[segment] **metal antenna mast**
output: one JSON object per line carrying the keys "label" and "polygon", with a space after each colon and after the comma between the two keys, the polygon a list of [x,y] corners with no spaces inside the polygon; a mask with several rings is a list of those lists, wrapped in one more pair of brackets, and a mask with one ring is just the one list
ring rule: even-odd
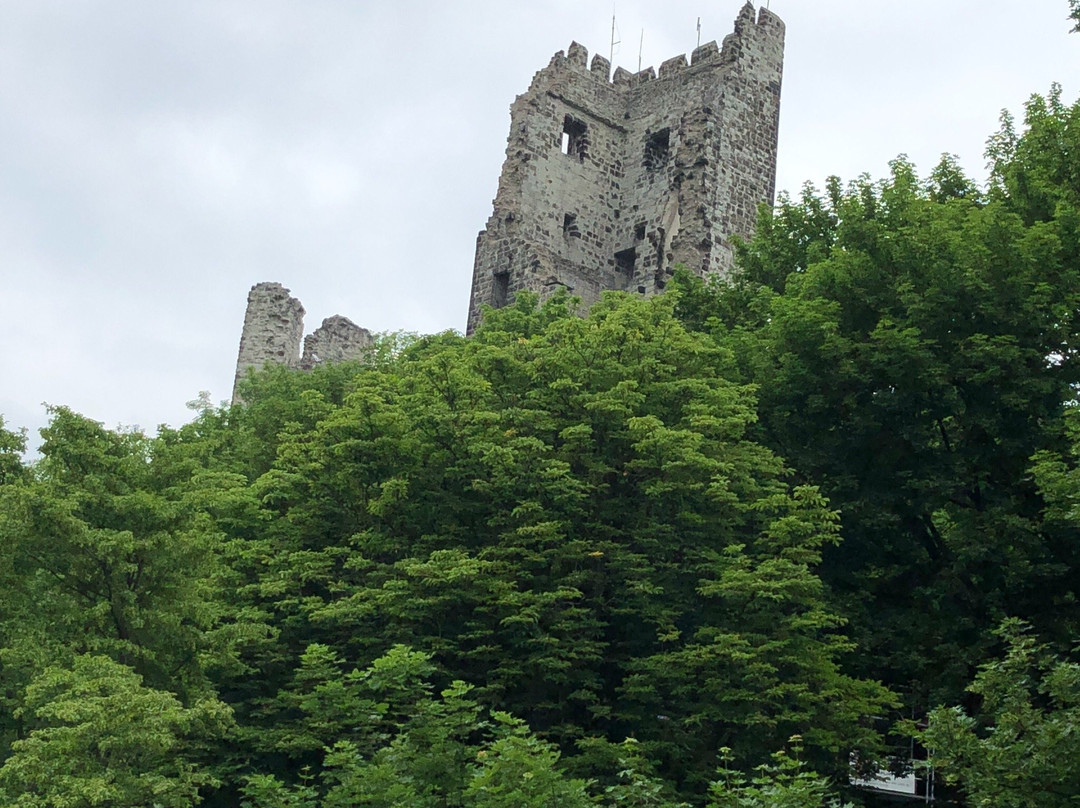
{"label": "metal antenna mast", "polygon": [[701,35],[701,20],[700,15],[697,19],[697,24],[696,28],[697,32],[697,42],[696,47],[700,47],[701,41],[700,43]]}
{"label": "metal antenna mast", "polygon": [[616,39],[617,34],[615,10],[615,4],[613,3],[612,25],[611,30],[611,42],[609,54],[609,63],[613,64],[614,52],[615,46],[621,44],[621,40]]}
{"label": "metal antenna mast", "polygon": [[643,43],[644,29],[642,29],[639,44],[638,68],[638,72],[641,71]]}

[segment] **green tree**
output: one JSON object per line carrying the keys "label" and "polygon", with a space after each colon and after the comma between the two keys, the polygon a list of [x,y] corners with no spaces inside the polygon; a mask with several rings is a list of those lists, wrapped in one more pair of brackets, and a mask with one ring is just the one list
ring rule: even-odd
{"label": "green tree", "polygon": [[[849,647],[815,572],[822,545],[836,541],[836,517],[812,488],[791,489],[783,461],[748,437],[756,414],[753,391],[726,378],[735,372],[731,353],[686,330],[672,315],[673,299],[647,300],[613,294],[581,319],[564,298],[539,307],[525,295],[513,306],[490,314],[473,340],[446,333],[418,341],[385,366],[359,368],[337,398],[319,382],[260,397],[261,376],[251,378],[250,400],[269,410],[294,413],[276,432],[276,460],[250,486],[260,506],[256,531],[241,526],[236,539],[253,547],[243,608],[266,615],[277,633],[247,661],[262,677],[224,687],[245,694],[237,709],[251,748],[269,769],[282,753],[318,774],[318,745],[329,745],[295,709],[301,656],[314,644],[361,667],[398,642],[429,654],[447,680],[467,681],[481,705],[520,717],[545,740],[557,742],[569,768],[586,761],[574,752],[578,740],[638,736],[670,782],[701,791],[714,764],[717,745],[726,738],[746,761],[759,762],[795,731],[807,734],[818,765],[845,765],[847,745],[873,746],[874,734],[861,730],[861,716],[878,711],[892,699],[880,686],[851,679],[839,667]],[[712,703],[726,682],[739,682],[728,712]],[[725,661],[701,692],[693,685],[713,659]],[[673,682],[681,677],[663,705],[654,702]],[[244,410],[231,415],[244,430]]]}
{"label": "green tree", "polygon": [[[800,746],[796,744],[792,751],[794,756],[784,751],[776,753],[771,762],[757,767],[756,774],[749,776],[743,772],[722,766],[719,771],[719,778],[711,786],[707,808],[841,808],[840,799],[830,795],[829,782],[808,769],[799,759]],[[731,761],[730,750],[722,750],[724,761]],[[792,738],[796,743],[802,739]],[[847,803],[842,808],[851,808]]]}
{"label": "green tree", "polygon": [[4,420],[0,415],[0,487],[23,478],[26,473],[21,456],[26,448],[26,437],[24,432],[13,432],[4,428]]}
{"label": "green tree", "polygon": [[209,687],[204,668],[217,652],[213,631],[221,616],[216,600],[218,560],[214,545],[220,534],[200,506],[198,492],[182,492],[160,485],[152,455],[152,441],[138,432],[113,432],[64,408],[54,408],[49,426],[43,429],[42,456],[26,480],[0,488],[0,577],[4,606],[0,622],[6,678],[25,684],[27,677],[56,662],[67,664],[77,653],[104,653],[138,671],[152,685],[195,697]]}
{"label": "green tree", "polygon": [[483,718],[467,684],[454,682],[435,697],[429,680],[434,671],[428,656],[397,646],[364,670],[342,674],[341,663],[323,647],[311,648],[305,655],[297,706],[303,712],[310,735],[324,740],[319,752],[326,757],[319,778],[291,785],[269,775],[252,776],[244,790],[247,804],[255,808],[285,806],[335,808],[358,805],[430,808],[563,805],[569,808],[593,804],[585,790],[585,782],[568,778],[558,766],[559,754],[551,744],[537,739],[520,720],[497,712],[492,722]]}
{"label": "green tree", "polygon": [[499,726],[496,740],[478,754],[482,763],[468,784],[465,795],[468,805],[478,808],[518,808],[524,806],[539,808],[583,808],[596,804],[589,798],[584,781],[565,777],[558,769],[559,753],[553,745],[536,739],[519,720],[515,720],[505,714],[496,713],[494,717]]}
{"label": "green tree", "polygon": [[80,655],[70,667],[49,667],[31,682],[16,716],[24,723],[25,736],[13,743],[12,752],[0,768],[0,789],[6,805],[21,808],[87,808],[91,806],[184,808],[198,804],[200,787],[213,784],[213,778],[196,763],[204,745],[222,736],[230,724],[230,711],[216,699],[202,700],[185,709],[172,694],[146,687],[136,672],[101,655]]}
{"label": "green tree", "polygon": [[1080,771],[1075,762],[1080,759],[1080,664],[1054,656],[1045,646],[1038,644],[1023,621],[1005,620],[998,633],[1007,644],[1004,657],[982,665],[969,690],[982,700],[979,716],[972,716],[961,707],[940,707],[930,714],[927,728],[916,734],[931,752],[930,762],[949,784],[959,784],[972,808],[1060,808],[1075,805],[1080,789]]}
{"label": "green tree", "polygon": [[741,250],[742,270],[731,284],[703,288],[684,279],[680,310],[686,321],[734,352],[745,380],[758,386],[759,439],[783,456],[806,482],[817,486],[841,514],[843,545],[826,549],[822,574],[847,616],[860,650],[860,672],[909,691],[923,705],[959,697],[972,669],[994,643],[989,630],[1007,613],[1022,614],[1062,639],[1080,625],[1075,596],[1075,526],[1045,523],[1041,498],[1028,470],[1034,452],[1062,447],[1062,414],[1080,379],[1075,349],[1080,325],[1080,259],[1066,138],[1075,113],[1052,100],[1042,106],[1032,102],[1026,133],[1002,136],[995,189],[985,198],[948,158],[923,182],[905,160],[895,161],[891,178],[876,184],[864,178],[846,187],[832,179],[823,195],[809,188],[799,201],[783,199],[775,213],[766,212],[754,240]]}
{"label": "green tree", "polygon": [[[614,782],[604,787],[601,802],[614,808],[690,808],[690,803],[677,802],[670,784],[666,783],[655,775],[655,767],[646,757],[641,745],[636,738],[631,737],[616,745],[611,745],[617,767]],[[601,766],[600,771],[609,767]]]}
{"label": "green tree", "polygon": [[991,169],[990,196],[1024,218],[1026,225],[1041,222],[1058,222],[1061,226],[1054,228],[1071,254],[1075,255],[1077,239],[1077,207],[1080,203],[1080,172],[1075,155],[1080,141],[1080,101],[1068,106],[1063,102],[1061,85],[1053,84],[1047,96],[1035,95],[1025,104],[1024,130],[1018,134],[1010,113],[1003,112],[1001,130],[990,138],[987,145],[987,155]]}
{"label": "green tree", "polygon": [[835,516],[815,489],[796,489],[791,500],[777,497],[778,517],[752,547],[731,546],[703,566],[698,591],[711,614],[684,643],[631,662],[625,692],[647,708],[637,717],[636,730],[655,759],[693,758],[684,771],[691,780],[703,784],[716,747],[728,748],[729,759],[744,767],[763,758],[761,750],[793,733],[804,732],[821,767],[833,755],[833,773],[843,773],[835,758],[851,748],[875,749],[876,736],[860,719],[891,705],[888,693],[877,683],[853,680],[842,672],[839,661],[853,646],[837,629],[844,621],[826,607],[824,585],[814,572],[823,544],[835,542]]}

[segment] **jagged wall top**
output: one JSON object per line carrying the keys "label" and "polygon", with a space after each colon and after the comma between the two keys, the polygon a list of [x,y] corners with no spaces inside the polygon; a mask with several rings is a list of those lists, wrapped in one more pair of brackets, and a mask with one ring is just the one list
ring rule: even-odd
{"label": "jagged wall top", "polygon": [[337,315],[324,319],[321,326],[309,335],[303,336],[305,310],[300,301],[292,296],[290,290],[275,282],[261,282],[251,287],[248,296],[234,379],[232,403],[240,403],[239,383],[249,368],[260,368],[268,363],[309,370],[324,362],[339,362],[363,358],[375,344],[369,330],[359,327],[347,318]]}
{"label": "jagged wall top", "polygon": [[692,50],[689,61],[684,53],[665,60],[657,72],[651,65],[635,73],[618,66],[611,75],[611,61],[597,53],[589,64],[587,48],[573,40],[567,50],[556,52],[545,69],[539,72],[533,83],[541,78],[545,71],[567,69],[588,74],[598,81],[622,90],[628,90],[649,81],[672,78],[688,68],[708,64],[729,64],[738,58],[744,37],[764,37],[782,41],[785,35],[785,25],[782,19],[765,7],[756,10],[752,2],[746,2],[736,19],[734,33],[726,35],[720,48],[714,39]]}

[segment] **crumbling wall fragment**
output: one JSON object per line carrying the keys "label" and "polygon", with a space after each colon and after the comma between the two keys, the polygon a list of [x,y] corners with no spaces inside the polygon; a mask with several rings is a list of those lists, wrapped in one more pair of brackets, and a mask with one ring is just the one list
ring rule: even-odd
{"label": "crumbling wall fragment", "polygon": [[269,363],[296,367],[300,357],[300,345],[303,334],[304,309],[299,300],[291,296],[290,290],[275,282],[264,282],[253,285],[248,295],[244,324],[241,335],[232,396],[233,403],[238,403],[237,382],[250,367],[260,368]]}
{"label": "crumbling wall fragment", "polygon": [[323,320],[322,325],[304,339],[304,350],[299,364],[302,369],[309,370],[321,363],[338,363],[362,358],[370,352],[374,345],[373,335],[367,330],[357,325],[347,318],[337,314]]}
{"label": "crumbling wall fragment", "polygon": [[[261,368],[268,363],[309,370],[322,363],[333,363],[358,359],[370,352],[375,344],[372,334],[345,317],[336,315],[326,318],[320,327],[307,337],[303,336],[305,311],[299,300],[291,296],[290,290],[275,282],[263,282],[253,286],[249,292],[234,379],[232,403],[239,403],[238,382],[250,368]],[[303,338],[303,355],[299,350]]]}

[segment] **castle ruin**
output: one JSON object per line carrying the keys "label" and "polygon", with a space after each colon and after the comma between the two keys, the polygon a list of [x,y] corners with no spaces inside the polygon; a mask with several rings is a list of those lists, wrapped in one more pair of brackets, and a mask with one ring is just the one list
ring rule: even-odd
{"label": "castle ruin", "polygon": [[725,274],[733,265],[732,235],[747,237],[752,233],[760,203],[773,203],[785,27],[779,16],[746,2],[721,48],[714,41],[694,49],[689,62],[683,54],[635,74],[618,67],[609,79],[610,61],[596,54],[589,65],[587,49],[574,42],[534,76],[530,88],[513,102],[508,146],[491,218],[478,236],[466,333],[478,326],[482,305],[505,306],[523,289],[545,296],[561,286],[590,305],[606,290],[624,290],[649,295],[662,291],[677,263],[700,275]]}
{"label": "castle ruin", "polygon": [[369,331],[354,324],[347,318],[337,315],[324,319],[321,326],[307,336],[303,336],[305,311],[299,300],[291,296],[290,290],[277,283],[265,282],[254,285],[249,291],[234,380],[232,402],[239,403],[237,384],[249,368],[260,368],[269,363],[309,370],[324,362],[339,362],[363,358],[375,344]]}
{"label": "castle ruin", "polygon": [[[751,236],[760,203],[773,203],[785,28],[778,16],[747,1],[720,48],[714,41],[661,63],[658,73],[651,67],[633,74],[620,67],[610,76],[610,61],[596,54],[589,63],[587,50],[575,41],[534,76],[530,88],[511,105],[511,130],[492,214],[477,241],[466,333],[475,331],[485,304],[497,308],[511,303],[518,292],[529,289],[544,298],[562,286],[589,306],[607,289],[651,295],[662,291],[678,263],[700,276],[728,273],[734,262],[732,236]],[[236,369],[237,382],[249,368],[271,363],[301,368],[362,357],[373,346],[372,334],[343,317],[329,317],[318,330],[303,338],[303,305],[278,283],[259,283],[250,291]]]}

